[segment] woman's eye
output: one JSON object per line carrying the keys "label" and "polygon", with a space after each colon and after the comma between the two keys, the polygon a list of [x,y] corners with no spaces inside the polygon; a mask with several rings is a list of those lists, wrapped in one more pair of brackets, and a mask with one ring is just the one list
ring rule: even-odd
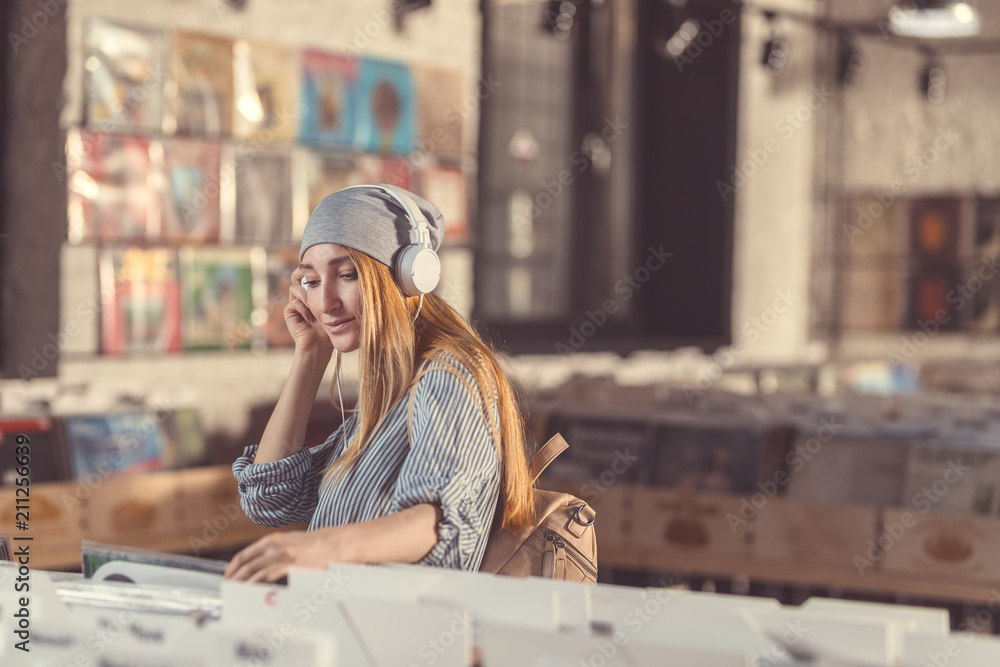
{"label": "woman's eye", "polygon": [[356,280],[358,276],[357,271],[353,271],[347,273],[341,274],[341,278],[347,280]]}
{"label": "woman's eye", "polygon": [[302,286],[306,288],[310,288],[314,287],[319,284],[319,280],[310,280],[306,278],[302,278],[301,282]]}

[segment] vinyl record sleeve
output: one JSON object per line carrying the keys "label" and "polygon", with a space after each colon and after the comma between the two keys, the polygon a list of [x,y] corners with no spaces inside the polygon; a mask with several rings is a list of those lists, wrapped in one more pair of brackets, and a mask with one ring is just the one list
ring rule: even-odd
{"label": "vinyl record sleeve", "polygon": [[69,131],[67,142],[68,212],[68,241],[75,244],[84,241],[114,242],[141,239],[158,235],[160,226],[159,199],[156,183],[158,143],[143,137],[103,133],[86,130]]}
{"label": "vinyl record sleeve", "polygon": [[247,347],[252,343],[253,279],[250,248],[187,247],[180,250],[181,281],[183,286],[184,338],[185,350]]}
{"label": "vinyl record sleeve", "polygon": [[420,171],[421,195],[426,199],[436,204],[443,214],[444,222],[444,243],[462,244],[469,240],[468,205],[464,177],[459,169],[427,166]]}
{"label": "vinyl record sleeve", "polygon": [[162,124],[167,36],[163,31],[122,25],[98,18],[90,18],[84,26],[84,124],[98,126],[104,131],[109,129],[159,131]]}
{"label": "vinyl record sleeve", "polygon": [[217,243],[220,236],[220,180],[221,146],[216,142],[177,138],[163,142],[164,166],[164,178],[162,192],[163,238],[175,243]]}
{"label": "vinyl record sleeve", "polygon": [[359,183],[368,184],[386,183],[412,191],[415,189],[413,176],[415,169],[414,165],[409,160],[398,158],[385,158],[369,154],[358,156],[356,161]]}
{"label": "vinyl record sleeve", "polygon": [[255,155],[245,157],[237,164],[236,183],[235,230],[235,242],[246,244],[289,244],[292,238],[292,191],[290,157],[286,151],[259,151]]}
{"label": "vinyl record sleeve", "polygon": [[310,214],[325,197],[343,188],[362,183],[361,176],[354,163],[349,157],[339,155],[314,152],[309,152],[306,157],[306,178],[308,194],[308,209]]}
{"label": "vinyl record sleeve", "polygon": [[254,138],[266,144],[274,140],[290,140],[295,138],[300,120],[299,106],[300,98],[300,64],[298,51],[280,46],[252,41],[239,40],[234,43],[234,122],[233,129],[235,137]]}
{"label": "vinyl record sleeve", "polygon": [[299,263],[297,251],[289,249],[268,252],[266,265],[268,290],[266,301],[257,307],[264,315],[261,335],[268,347],[294,347],[294,341],[284,320],[284,309],[288,302],[289,289],[291,285],[291,275]]}
{"label": "vinyl record sleeve", "polygon": [[233,107],[233,44],[231,40],[220,37],[180,32],[174,34],[174,48],[172,62],[175,81],[175,96],[174,101],[176,133],[215,137],[231,135]]}
{"label": "vinyl record sleeve", "polygon": [[355,142],[356,107],[357,61],[352,57],[315,50],[305,50],[302,55],[302,119],[299,136],[304,143],[349,147]]}
{"label": "vinyl record sleeve", "polygon": [[114,247],[102,250],[100,262],[101,283],[102,299],[101,324],[102,352],[109,354],[128,352],[171,352],[181,350],[181,311],[179,278],[176,251],[171,248]]}
{"label": "vinyl record sleeve", "polygon": [[72,478],[81,481],[95,475],[101,480],[110,476],[129,475],[159,469],[164,466],[162,438],[153,417],[145,412],[66,416],[64,420],[67,452]]}
{"label": "vinyl record sleeve", "polygon": [[415,142],[416,120],[416,105],[413,80],[409,67],[403,63],[362,57],[359,62],[358,75],[355,145],[360,150],[383,154],[407,154],[413,150]]}

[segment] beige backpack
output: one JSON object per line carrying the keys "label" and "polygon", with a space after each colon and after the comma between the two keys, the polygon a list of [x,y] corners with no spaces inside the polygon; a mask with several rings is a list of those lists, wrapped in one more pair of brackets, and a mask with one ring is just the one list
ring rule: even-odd
{"label": "beige backpack", "polygon": [[[596,537],[594,527],[596,513],[587,503],[568,493],[535,489],[535,521],[532,526],[518,533],[499,528],[490,535],[479,571],[501,575],[525,577],[536,576],[569,581],[596,583],[598,571]],[[538,450],[529,465],[533,484],[542,471],[569,446],[560,434],[556,434]]]}

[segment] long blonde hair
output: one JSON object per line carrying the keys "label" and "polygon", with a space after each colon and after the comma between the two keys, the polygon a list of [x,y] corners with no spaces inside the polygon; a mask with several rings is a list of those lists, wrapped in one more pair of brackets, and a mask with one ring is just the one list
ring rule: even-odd
{"label": "long blonde hair", "polygon": [[[474,394],[484,417],[490,424],[500,463],[501,479],[496,525],[516,532],[531,525],[534,517],[534,496],[525,449],[524,424],[512,387],[491,346],[484,341],[464,318],[433,292],[425,295],[417,323],[412,322],[419,297],[404,297],[386,265],[353,248],[344,248],[357,269],[361,296],[358,422],[354,435],[343,452],[325,471],[325,480],[335,482],[350,472],[391,409],[427,370],[417,373],[416,369],[425,360],[440,361],[464,383],[464,379],[448,355],[456,356],[472,374],[476,385]],[[495,402],[499,424],[489,407]]]}

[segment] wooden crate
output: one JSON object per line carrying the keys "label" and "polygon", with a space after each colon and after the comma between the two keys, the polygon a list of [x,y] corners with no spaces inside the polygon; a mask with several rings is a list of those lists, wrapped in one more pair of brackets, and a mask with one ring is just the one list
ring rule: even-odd
{"label": "wooden crate", "polygon": [[854,556],[864,554],[869,541],[876,539],[880,514],[876,506],[816,503],[787,498],[775,497],[760,507],[752,526],[753,535],[752,560],[788,563],[804,566],[813,564],[855,570]]}
{"label": "wooden crate", "polygon": [[175,534],[179,528],[177,504],[176,475],[169,471],[164,471],[126,477],[109,477],[96,487],[86,505],[86,524],[84,530],[84,537],[91,540],[122,544],[147,538]]}
{"label": "wooden crate", "polygon": [[632,496],[630,541],[634,547],[668,556],[693,556],[723,559],[745,559],[748,555],[748,532],[744,526],[735,530],[731,525],[731,516],[739,517],[740,499],[736,497],[701,493],[690,494],[640,486],[632,489]]}
{"label": "wooden crate", "polygon": [[13,536],[31,536],[33,540],[22,542],[30,545],[31,567],[48,567],[54,562],[69,564],[78,563],[82,536],[82,518],[84,514],[83,504],[77,500],[75,483],[62,482],[58,483],[36,483],[30,485],[28,530],[22,531],[16,528],[16,486],[0,488],[0,532],[6,532]]}
{"label": "wooden crate", "polygon": [[875,566],[884,573],[899,573],[941,576],[956,580],[970,580],[1000,583],[1000,519],[971,515],[943,513],[926,513],[906,508],[885,508],[883,512],[883,528],[880,535],[882,554]]}

